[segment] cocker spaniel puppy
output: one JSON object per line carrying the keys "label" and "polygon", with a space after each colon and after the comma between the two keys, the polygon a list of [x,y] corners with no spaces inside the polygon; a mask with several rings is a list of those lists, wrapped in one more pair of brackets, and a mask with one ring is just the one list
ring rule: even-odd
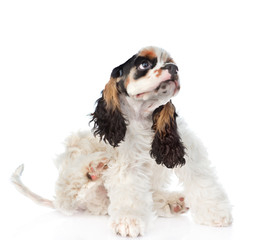
{"label": "cocker spaniel puppy", "polygon": [[[205,148],[201,142],[188,128],[184,121],[178,117],[175,108],[170,99],[179,92],[178,68],[171,56],[164,50],[156,47],[148,47],[141,50],[124,63],[114,69],[109,80],[97,102],[96,109],[92,115],[93,131],[79,132],[69,137],[66,142],[66,151],[56,159],[56,165],[59,171],[59,176],[56,186],[56,196],[54,201],[47,200],[30,191],[19,179],[24,166],[19,167],[12,176],[12,181],[23,193],[37,202],[60,210],[67,213],[72,213],[86,210],[92,214],[99,215],[109,214],[111,228],[118,235],[136,237],[144,234],[147,227],[156,216],[170,217],[184,212],[190,208],[193,218],[197,223],[213,226],[227,226],[232,222],[231,211],[231,206],[226,195],[210,165]],[[184,193],[176,192],[170,192],[166,189],[174,173],[184,185]]]}

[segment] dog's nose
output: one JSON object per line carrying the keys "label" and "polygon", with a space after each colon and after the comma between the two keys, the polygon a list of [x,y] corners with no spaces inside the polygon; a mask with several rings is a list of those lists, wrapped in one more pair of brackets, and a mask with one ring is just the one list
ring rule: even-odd
{"label": "dog's nose", "polygon": [[178,70],[178,67],[174,64],[167,64],[162,68],[164,69],[168,69],[169,73],[172,75],[173,75],[177,74]]}

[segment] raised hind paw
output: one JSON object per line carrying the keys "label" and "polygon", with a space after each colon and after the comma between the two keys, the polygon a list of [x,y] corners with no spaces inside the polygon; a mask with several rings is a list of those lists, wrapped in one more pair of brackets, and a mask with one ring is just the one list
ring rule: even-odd
{"label": "raised hind paw", "polygon": [[108,167],[107,165],[109,161],[107,158],[104,158],[100,161],[95,161],[91,162],[87,168],[87,172],[86,176],[92,181],[96,181],[97,180],[103,175],[103,171],[107,169]]}

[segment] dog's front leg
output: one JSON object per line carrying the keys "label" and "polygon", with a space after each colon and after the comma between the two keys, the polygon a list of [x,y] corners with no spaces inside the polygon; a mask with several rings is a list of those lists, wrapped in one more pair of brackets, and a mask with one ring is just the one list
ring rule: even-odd
{"label": "dog's front leg", "polygon": [[139,162],[135,164],[136,159],[131,159],[125,160],[120,156],[115,163],[110,166],[107,172],[105,184],[110,200],[110,205],[108,211],[110,218],[110,226],[115,233],[125,237],[127,236],[134,237],[141,235],[143,235],[148,224],[154,216],[153,211],[153,207],[152,194],[150,190],[149,173],[145,167]]}
{"label": "dog's front leg", "polygon": [[175,173],[183,183],[185,191],[186,203],[190,210],[194,219],[198,223],[213,226],[226,226],[230,225],[232,221],[231,208],[227,195],[219,182],[209,160],[208,159],[207,152],[201,141],[186,127],[184,123],[179,122],[180,135],[186,148],[186,164],[182,167],[175,168]]}

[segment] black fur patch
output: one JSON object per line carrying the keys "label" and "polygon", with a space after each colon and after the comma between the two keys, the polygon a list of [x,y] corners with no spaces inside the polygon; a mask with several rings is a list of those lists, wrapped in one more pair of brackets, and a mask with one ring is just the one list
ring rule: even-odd
{"label": "black fur patch", "polygon": [[138,55],[135,55],[133,56],[124,63],[120,65],[112,70],[111,77],[114,78],[123,77],[124,80],[129,74],[132,67],[134,67],[134,62],[137,56]]}
{"label": "black fur patch", "polygon": [[[162,164],[169,168],[173,168],[177,166],[183,166],[186,162],[184,157],[185,153],[185,148],[180,137],[177,129],[177,125],[176,120],[177,115],[178,114],[174,113],[174,118],[170,118],[170,126],[166,124],[165,131],[165,135],[156,130],[154,126],[155,126],[156,122],[153,122],[153,126],[152,129],[155,130],[155,135],[152,144],[152,148],[150,152],[151,157],[156,159],[157,164]],[[161,113],[163,106],[158,107],[153,113],[153,121],[157,121],[155,115]]]}
{"label": "black fur patch", "polygon": [[124,140],[125,135],[127,126],[124,118],[121,113],[118,109],[113,110],[107,109],[105,100],[104,99],[102,94],[102,97],[97,100],[97,105],[95,111],[92,115],[92,119],[90,122],[94,121],[94,128],[93,128],[95,136],[99,135],[100,139],[105,141],[106,142],[108,141],[110,145],[114,147],[118,147],[120,142]]}
{"label": "black fur patch", "polygon": [[[154,58],[151,60],[146,57],[144,57],[138,56],[135,60],[134,66],[135,65],[137,69],[138,67],[142,62],[146,60],[150,62],[151,64],[151,69],[155,67],[157,63],[157,58]],[[134,76],[135,81],[136,80],[146,75],[149,70],[150,69],[145,69],[147,70],[137,70]]]}
{"label": "black fur patch", "polygon": [[122,79],[116,83],[117,88],[119,93],[122,93],[126,95],[127,96],[129,96],[126,89],[124,85],[124,80]]}

